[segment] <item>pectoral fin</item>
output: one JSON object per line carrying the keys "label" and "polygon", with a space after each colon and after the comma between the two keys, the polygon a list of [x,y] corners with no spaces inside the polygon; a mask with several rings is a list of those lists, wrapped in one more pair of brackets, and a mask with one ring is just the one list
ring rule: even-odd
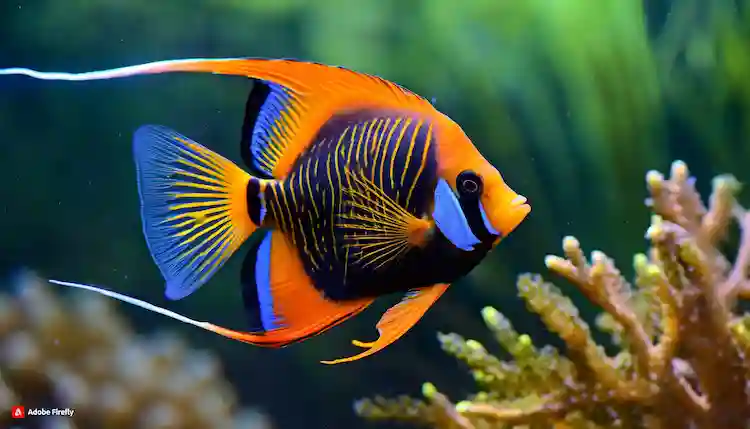
{"label": "pectoral fin", "polygon": [[376,353],[396,341],[417,323],[430,307],[448,288],[449,284],[438,284],[428,287],[412,290],[397,304],[390,308],[381,318],[377,325],[379,336],[377,340],[370,342],[352,341],[354,345],[368,349],[352,357],[320,362],[329,365],[354,361]]}
{"label": "pectoral fin", "polygon": [[339,217],[337,227],[345,231],[345,247],[352,251],[347,253],[346,262],[365,268],[369,266],[376,270],[394,263],[413,247],[423,246],[433,225],[430,221],[418,218],[400,205],[360,171],[344,170],[349,184],[342,191],[347,198],[344,202],[346,209]]}

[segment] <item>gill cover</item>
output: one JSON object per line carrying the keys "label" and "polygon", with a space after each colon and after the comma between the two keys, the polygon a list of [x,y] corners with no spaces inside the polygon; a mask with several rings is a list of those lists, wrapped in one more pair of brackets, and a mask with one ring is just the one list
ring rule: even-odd
{"label": "gill cover", "polygon": [[435,199],[433,215],[436,225],[445,237],[449,240],[458,248],[465,251],[471,251],[480,241],[472,231],[458,199],[448,183],[443,179],[439,179],[435,191]]}
{"label": "gill cover", "polygon": [[443,178],[438,181],[435,191],[435,204],[433,215],[436,224],[445,237],[449,240],[458,248],[465,251],[473,251],[475,245],[485,241],[493,241],[502,234],[494,228],[489,220],[481,200],[481,196],[483,192],[483,183],[481,177],[471,170],[465,170],[459,174],[456,180],[456,193]]}

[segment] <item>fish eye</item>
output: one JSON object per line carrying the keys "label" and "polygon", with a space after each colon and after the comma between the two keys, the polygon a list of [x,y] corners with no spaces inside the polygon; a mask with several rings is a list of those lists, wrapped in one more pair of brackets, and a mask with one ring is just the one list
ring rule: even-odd
{"label": "fish eye", "polygon": [[456,187],[459,193],[465,195],[472,195],[481,194],[483,186],[482,179],[479,175],[474,172],[470,170],[465,170],[458,175],[456,182]]}

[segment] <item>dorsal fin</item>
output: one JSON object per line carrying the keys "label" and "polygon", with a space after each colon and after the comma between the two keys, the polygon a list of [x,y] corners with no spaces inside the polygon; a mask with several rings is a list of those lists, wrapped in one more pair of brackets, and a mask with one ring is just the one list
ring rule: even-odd
{"label": "dorsal fin", "polygon": [[[264,128],[270,135],[275,145],[282,148],[273,168],[273,177],[283,179],[292,168],[297,157],[311,143],[323,124],[335,114],[348,109],[374,108],[407,110],[415,114],[428,114],[441,121],[449,120],[438,114],[429,101],[398,85],[376,76],[357,72],[341,67],[329,66],[317,63],[292,60],[280,60],[253,58],[230,58],[225,59],[186,59],[161,61],[106,70],[78,73],[41,72],[23,68],[0,69],[0,75],[23,74],[39,79],[79,81],[122,78],[128,76],[175,72],[198,72],[246,76],[269,84],[271,90],[279,87],[278,94],[288,96],[273,126]],[[256,102],[265,97],[264,106],[271,98],[271,94],[263,97],[260,88],[252,100]],[[260,130],[261,115],[252,115],[255,119],[252,132]]]}
{"label": "dorsal fin", "polygon": [[242,158],[245,164],[255,175],[268,179],[272,179],[272,169],[264,168],[262,163],[257,159],[256,150],[252,149],[254,137],[253,132],[255,128],[265,104],[271,93],[271,87],[262,80],[252,79],[252,88],[246,101],[244,116],[241,134],[240,148]]}
{"label": "dorsal fin", "polygon": [[281,85],[257,79],[253,79],[254,86],[249,95],[246,104],[242,133],[241,148],[243,159],[247,166],[265,178],[270,179],[274,177],[274,170],[282,157],[287,152],[289,137],[289,128],[295,125],[293,107],[291,103],[294,99],[291,92]]}
{"label": "dorsal fin", "polygon": [[[266,178],[282,179],[325,121],[341,110],[352,109],[359,104],[371,104],[378,107],[427,109],[431,107],[424,99],[397,85],[374,76],[356,72],[343,68],[291,60],[272,60],[265,63],[275,63],[279,68],[279,73],[272,70],[257,74],[248,74],[254,82],[247,100],[242,130],[241,149],[244,160],[248,167]],[[252,64],[259,60],[247,60]]]}

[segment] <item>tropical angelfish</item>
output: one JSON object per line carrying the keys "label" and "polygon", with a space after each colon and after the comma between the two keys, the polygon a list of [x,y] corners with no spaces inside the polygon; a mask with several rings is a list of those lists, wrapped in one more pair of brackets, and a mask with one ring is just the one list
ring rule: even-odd
{"label": "tropical angelfish", "polygon": [[378,352],[405,334],[452,283],[471,271],[502,239],[518,226],[531,210],[525,199],[506,185],[497,169],[482,156],[459,126],[425,99],[400,86],[380,78],[339,67],[289,60],[239,59],[191,59],[159,62],[87,73],[49,73],[17,68],[0,70],[0,74],[21,74],[40,79],[82,81],[171,72],[202,72],[247,76],[255,81],[247,100],[241,145],[242,157],[252,175],[213,151],[166,127],[147,125],[134,132],[134,149],[144,235],[152,256],[166,281],[166,297],[175,300],[187,297],[207,282],[251,235],[257,234],[245,257],[240,276],[243,298],[251,326],[248,333],[200,322],[134,298],[92,286],[58,281],[54,283],[91,290],[150,310],[236,340],[260,346],[283,347],[321,333],[361,312],[380,296],[400,292],[404,298],[384,314],[377,325],[380,337],[371,342],[352,341],[366,350],[356,356],[324,362],[329,364],[352,361]]}

